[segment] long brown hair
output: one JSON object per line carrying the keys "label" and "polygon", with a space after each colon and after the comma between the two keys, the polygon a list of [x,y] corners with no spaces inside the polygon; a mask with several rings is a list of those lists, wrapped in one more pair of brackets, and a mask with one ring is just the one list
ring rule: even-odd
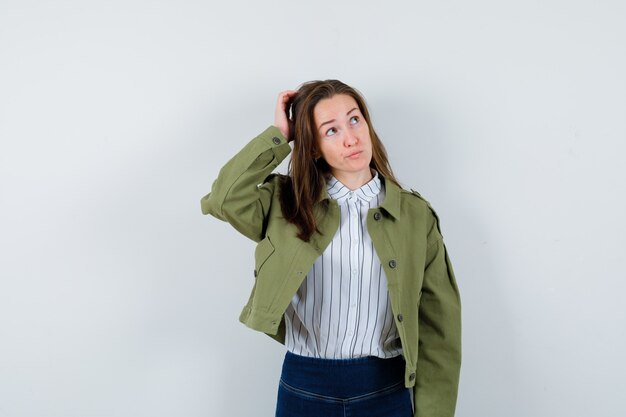
{"label": "long brown hair", "polygon": [[312,81],[302,84],[288,106],[291,110],[290,134],[294,141],[294,147],[289,164],[289,176],[285,178],[281,184],[280,200],[282,212],[287,221],[294,224],[298,227],[298,237],[304,241],[309,241],[314,232],[318,231],[313,206],[319,199],[327,179],[331,173],[331,168],[322,156],[318,143],[318,133],[315,127],[314,109],[319,101],[341,94],[348,95],[355,100],[369,128],[372,146],[372,159],[369,166],[374,169],[388,181],[391,181],[400,186],[391,169],[385,148],[374,130],[364,98],[357,90],[337,80],[326,80],[324,81]]}

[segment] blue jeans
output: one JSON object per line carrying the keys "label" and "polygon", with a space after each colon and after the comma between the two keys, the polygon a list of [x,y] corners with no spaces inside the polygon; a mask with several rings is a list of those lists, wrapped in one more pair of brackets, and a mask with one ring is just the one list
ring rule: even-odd
{"label": "blue jeans", "polygon": [[284,361],[278,392],[276,417],[413,417],[410,391],[404,387],[404,361],[401,356],[390,359],[371,357],[351,359],[321,359],[299,356],[287,351]]}

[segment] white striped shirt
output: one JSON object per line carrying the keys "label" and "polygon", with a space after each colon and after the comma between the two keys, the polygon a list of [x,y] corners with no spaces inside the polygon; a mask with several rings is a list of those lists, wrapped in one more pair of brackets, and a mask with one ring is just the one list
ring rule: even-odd
{"label": "white striped shirt", "polygon": [[369,356],[388,358],[401,354],[400,341],[389,300],[386,276],[376,253],[366,226],[367,213],[369,209],[378,207],[386,196],[377,172],[374,172],[374,179],[353,192],[334,177],[327,182],[328,195],[337,201],[341,211],[340,225],[334,237],[321,256],[317,259],[285,312],[286,337],[285,344],[288,350],[296,354],[312,357],[332,359],[342,359]]}

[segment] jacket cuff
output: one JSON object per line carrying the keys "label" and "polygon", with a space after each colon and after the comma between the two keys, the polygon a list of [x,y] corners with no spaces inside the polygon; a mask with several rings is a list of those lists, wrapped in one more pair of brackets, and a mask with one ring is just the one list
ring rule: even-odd
{"label": "jacket cuff", "polygon": [[266,143],[273,150],[276,157],[280,160],[284,159],[291,151],[290,147],[287,140],[278,128],[274,126],[270,126],[261,133],[261,134],[257,136],[258,139]]}

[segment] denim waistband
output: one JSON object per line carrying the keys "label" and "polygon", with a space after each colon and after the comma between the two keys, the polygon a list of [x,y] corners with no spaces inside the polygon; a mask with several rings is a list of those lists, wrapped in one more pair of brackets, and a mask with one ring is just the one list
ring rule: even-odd
{"label": "denim waistband", "polygon": [[295,388],[322,395],[344,398],[349,398],[381,390],[394,385],[403,383],[405,362],[402,356],[386,359],[375,357],[368,357],[345,359],[324,359],[301,356],[288,351],[285,356],[281,377],[282,381]]}

